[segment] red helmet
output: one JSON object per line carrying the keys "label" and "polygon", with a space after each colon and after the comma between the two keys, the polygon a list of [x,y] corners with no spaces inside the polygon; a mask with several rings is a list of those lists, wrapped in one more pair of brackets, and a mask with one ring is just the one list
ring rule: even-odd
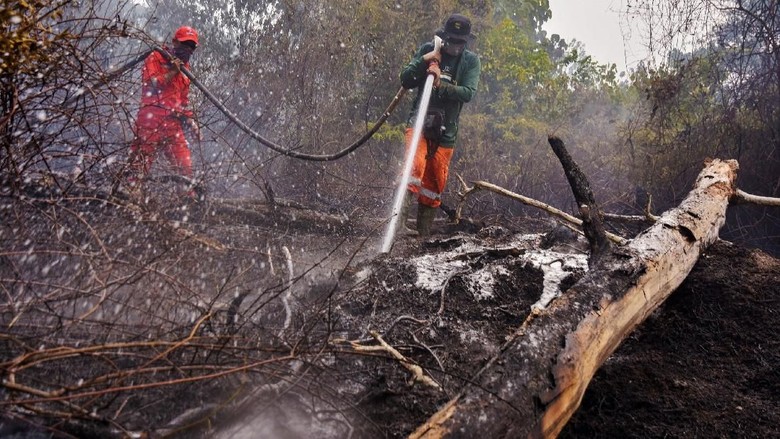
{"label": "red helmet", "polygon": [[179,41],[179,42],[190,41],[194,42],[197,46],[198,42],[198,35],[197,31],[193,28],[188,26],[183,26],[176,30],[173,39]]}

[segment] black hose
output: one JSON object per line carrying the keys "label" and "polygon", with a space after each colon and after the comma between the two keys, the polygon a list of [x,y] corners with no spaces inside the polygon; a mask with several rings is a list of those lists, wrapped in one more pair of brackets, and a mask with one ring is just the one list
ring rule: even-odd
{"label": "black hose", "polygon": [[[181,65],[181,72],[187,76],[194,85],[223,113],[234,123],[246,133],[253,138],[274,151],[289,157],[310,161],[333,161],[343,157],[352,152],[362,145],[375,134],[384,123],[396,107],[407,90],[401,87],[394,97],[390,104],[375,125],[359,139],[344,149],[333,154],[323,155],[315,155],[296,152],[285,148],[263,137],[248,126],[235,115],[217,98],[185,67]],[[173,57],[165,50],[157,45],[152,47],[162,54],[166,59],[170,60]]]}
{"label": "black hose", "polygon": [[[153,51],[155,49],[151,49],[140,54],[135,58],[110,72],[104,76],[95,81],[89,86],[86,88],[93,89],[103,84],[107,84],[117,77],[121,75],[126,71],[134,67],[139,63],[146,59]],[[61,105],[63,107],[68,107],[78,98],[84,94],[82,93],[78,93],[64,101]]]}

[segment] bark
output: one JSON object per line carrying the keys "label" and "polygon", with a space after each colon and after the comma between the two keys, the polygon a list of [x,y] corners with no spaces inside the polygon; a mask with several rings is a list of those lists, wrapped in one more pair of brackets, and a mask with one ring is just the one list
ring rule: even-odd
{"label": "bark", "polygon": [[630,333],[680,285],[693,267],[703,249],[716,240],[724,221],[729,199],[735,194],[736,162],[715,160],[707,164],[699,176],[693,190],[678,207],[667,212],[656,223],[625,246],[613,247],[597,267],[564,293],[548,308],[530,316],[465,388],[412,434],[412,438],[474,437],[555,437],[577,409],[588,384],[598,368]]}

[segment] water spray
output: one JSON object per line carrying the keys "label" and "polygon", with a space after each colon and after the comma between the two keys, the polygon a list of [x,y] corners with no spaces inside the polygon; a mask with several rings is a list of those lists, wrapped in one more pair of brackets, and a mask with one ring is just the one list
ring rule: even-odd
{"label": "water spray", "polygon": [[[426,79],[419,103],[413,128],[413,132],[411,143],[407,149],[404,167],[401,176],[394,200],[391,218],[388,224],[380,252],[383,253],[388,253],[392,247],[400,218],[400,214],[408,184],[416,153],[422,132],[425,118],[428,108],[435,78],[435,74],[429,74]],[[439,51],[443,42],[439,36],[434,36],[434,51]]]}

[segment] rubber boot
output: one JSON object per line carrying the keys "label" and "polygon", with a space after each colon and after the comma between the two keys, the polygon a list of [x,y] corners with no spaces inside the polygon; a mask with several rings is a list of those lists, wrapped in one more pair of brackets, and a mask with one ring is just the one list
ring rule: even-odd
{"label": "rubber boot", "polygon": [[417,224],[417,230],[420,237],[425,237],[430,236],[432,224],[436,213],[438,209],[433,207],[418,203]]}
{"label": "rubber boot", "polygon": [[418,234],[416,231],[408,227],[407,221],[412,200],[415,195],[412,191],[406,191],[401,208],[399,214],[398,233],[402,235],[413,236]]}

